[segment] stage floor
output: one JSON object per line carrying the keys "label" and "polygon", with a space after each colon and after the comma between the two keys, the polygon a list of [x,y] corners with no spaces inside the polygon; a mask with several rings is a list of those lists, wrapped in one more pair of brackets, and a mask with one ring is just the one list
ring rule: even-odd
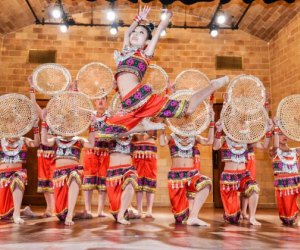
{"label": "stage floor", "polygon": [[[56,217],[44,219],[27,219],[24,225],[16,225],[11,222],[0,221],[0,249],[28,249],[32,250],[39,249],[55,250],[64,249],[70,249],[74,250],[81,249],[99,250],[118,249],[136,249],[163,250],[174,249],[178,250],[191,249],[300,249],[300,228],[296,227],[285,227],[281,225],[275,209],[262,209],[258,211],[257,219],[264,224],[260,227],[255,227],[242,223],[238,226],[234,226],[223,223],[221,209],[204,208],[201,212],[200,218],[211,223],[211,228],[205,228],[195,227],[174,224],[174,220],[169,208],[154,208],[155,219],[146,219],[132,220],[132,225],[126,226],[115,223],[111,215],[106,218],[96,218],[88,220],[76,220],[74,226],[69,227],[57,221]],[[43,211],[39,208],[33,208],[34,211]]]}

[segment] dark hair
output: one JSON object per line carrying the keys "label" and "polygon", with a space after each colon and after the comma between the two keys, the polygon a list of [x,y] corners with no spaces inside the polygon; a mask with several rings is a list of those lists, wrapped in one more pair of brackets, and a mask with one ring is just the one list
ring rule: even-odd
{"label": "dark hair", "polygon": [[147,32],[147,39],[150,40],[152,39],[152,32],[154,29],[154,24],[150,23],[149,24],[143,25],[138,25],[141,27],[145,28]]}

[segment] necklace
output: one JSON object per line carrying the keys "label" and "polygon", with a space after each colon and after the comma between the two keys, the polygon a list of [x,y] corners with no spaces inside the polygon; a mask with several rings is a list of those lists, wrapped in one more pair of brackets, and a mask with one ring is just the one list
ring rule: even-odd
{"label": "necklace", "polygon": [[120,52],[116,50],[114,53],[114,58],[117,63],[117,64],[127,59],[136,53],[136,51],[140,48],[135,46],[128,47],[130,46],[126,46],[126,48],[125,46],[121,52]]}
{"label": "necklace", "polygon": [[[2,139],[1,140],[1,146],[3,151],[5,155],[10,156],[15,156],[19,154],[24,144],[24,140],[25,139],[21,138],[17,141],[12,144],[8,144],[10,143],[4,138]],[[6,147],[9,146],[14,149],[10,150]]]}
{"label": "necklace", "polygon": [[242,154],[246,151],[247,147],[247,144],[245,143],[238,143],[233,141],[226,136],[225,139],[229,149],[230,149],[231,152],[237,155],[241,155]]}
{"label": "necklace", "polygon": [[277,154],[280,160],[283,164],[290,165],[294,165],[296,162],[297,158],[296,153],[297,155],[296,149],[292,149],[287,151],[282,151],[279,147],[277,150]]}
{"label": "necklace", "polygon": [[131,150],[131,142],[132,136],[129,136],[127,140],[123,141],[118,138],[116,140],[116,146],[115,151],[121,153],[126,154],[130,154]]}
{"label": "necklace", "polygon": [[56,138],[56,144],[57,144],[59,148],[63,148],[64,149],[72,147],[78,140],[78,137],[74,137],[71,139],[72,140],[66,143],[62,143],[62,141],[67,141],[61,138]]}
{"label": "necklace", "polygon": [[186,140],[184,140],[185,143],[187,143],[186,145],[182,145],[184,139],[179,138],[176,134],[172,133],[171,136],[174,140],[175,144],[179,149],[178,154],[178,156],[185,158],[189,158],[193,157],[193,150],[192,150],[195,144],[195,137],[188,137],[188,139]]}

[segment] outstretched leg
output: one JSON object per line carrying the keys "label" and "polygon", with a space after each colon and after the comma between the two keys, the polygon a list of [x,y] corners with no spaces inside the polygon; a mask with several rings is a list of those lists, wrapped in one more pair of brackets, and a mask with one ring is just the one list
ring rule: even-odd
{"label": "outstretched leg", "polygon": [[138,212],[137,217],[141,218],[140,217],[142,216],[143,210],[143,193],[144,192],[140,191],[136,193],[137,201],[137,208]]}
{"label": "outstretched leg", "polygon": [[154,200],[154,193],[152,192],[146,192],[147,206],[147,208],[146,217],[151,218],[153,218],[152,211]]}
{"label": "outstretched leg", "polygon": [[75,179],[76,178],[72,178],[72,180],[69,187],[68,196],[68,212],[65,220],[65,224],[70,226],[74,224],[73,220],[73,216],[76,203],[79,191],[79,186]]}
{"label": "outstretched leg", "polygon": [[106,196],[106,192],[104,191],[99,191],[98,202],[98,217],[106,217],[107,215],[108,214],[104,213],[104,208]]}
{"label": "outstretched leg", "polygon": [[188,220],[187,221],[187,225],[204,226],[209,227],[207,226],[211,226],[209,224],[199,219],[198,216],[199,212],[207,198],[210,190],[210,187],[207,186],[196,194],[195,198],[193,203],[191,203],[192,208],[191,208]]}
{"label": "outstretched leg", "polygon": [[253,192],[249,198],[249,221],[251,225],[253,225],[257,226],[261,225],[261,223],[257,221],[255,217],[258,201],[259,197],[258,193],[254,192]]}
{"label": "outstretched leg", "polygon": [[135,192],[133,185],[130,182],[125,188],[122,193],[121,198],[121,206],[117,216],[117,222],[121,224],[129,224],[131,223],[124,218],[125,212],[131,203],[132,200]]}
{"label": "outstretched leg", "polygon": [[16,224],[23,224],[24,222],[24,220],[20,218],[21,214],[21,205],[23,197],[23,191],[17,186],[19,185],[15,185],[15,188],[12,195],[13,195],[14,210],[13,215],[13,219]]}
{"label": "outstretched leg", "polygon": [[241,196],[241,211],[242,219],[248,220],[249,218],[247,214],[247,210],[249,202],[249,198],[244,196]]}
{"label": "outstretched leg", "polygon": [[54,212],[55,203],[54,199],[54,195],[53,193],[45,192],[44,195],[46,201],[46,205],[47,205],[46,209],[43,215],[43,217],[49,217],[53,216]]}

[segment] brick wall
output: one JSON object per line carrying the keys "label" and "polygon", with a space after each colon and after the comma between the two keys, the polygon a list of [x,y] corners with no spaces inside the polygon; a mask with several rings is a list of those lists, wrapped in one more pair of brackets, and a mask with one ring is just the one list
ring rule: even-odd
{"label": "brick wall", "polygon": [[[212,78],[226,74],[231,77],[244,73],[254,75],[260,78],[268,89],[270,85],[269,70],[269,56],[268,43],[241,31],[225,31],[216,39],[212,39],[206,30],[189,30],[176,29],[168,31],[168,35],[159,42],[153,62],[164,68],[173,82],[177,74],[186,69],[193,68],[199,69]],[[122,45],[122,37],[124,30],[120,29],[119,37],[115,38],[110,36],[107,28],[90,28],[72,27],[67,34],[63,34],[58,31],[58,27],[29,26],[18,31],[4,36],[1,52],[1,64],[0,93],[18,92],[27,94],[28,87],[26,81],[27,77],[37,65],[27,63],[28,49],[57,49],[57,62],[63,65],[69,69],[74,78],[77,72],[83,65],[92,61],[100,61],[115,69],[115,65],[112,54],[115,49],[120,49]],[[261,186],[262,191],[260,201],[260,205],[274,205],[274,198],[272,172],[267,154],[258,152],[257,156],[258,160],[257,179]],[[167,148],[159,148],[158,188],[155,200],[155,205],[169,205],[166,177],[170,164],[169,154]],[[244,70],[215,70],[215,59],[216,55],[243,56]],[[212,177],[211,147],[201,147],[202,173]],[[217,101],[221,101],[222,92],[217,92]],[[206,204],[211,206],[212,200],[211,194]]]}

